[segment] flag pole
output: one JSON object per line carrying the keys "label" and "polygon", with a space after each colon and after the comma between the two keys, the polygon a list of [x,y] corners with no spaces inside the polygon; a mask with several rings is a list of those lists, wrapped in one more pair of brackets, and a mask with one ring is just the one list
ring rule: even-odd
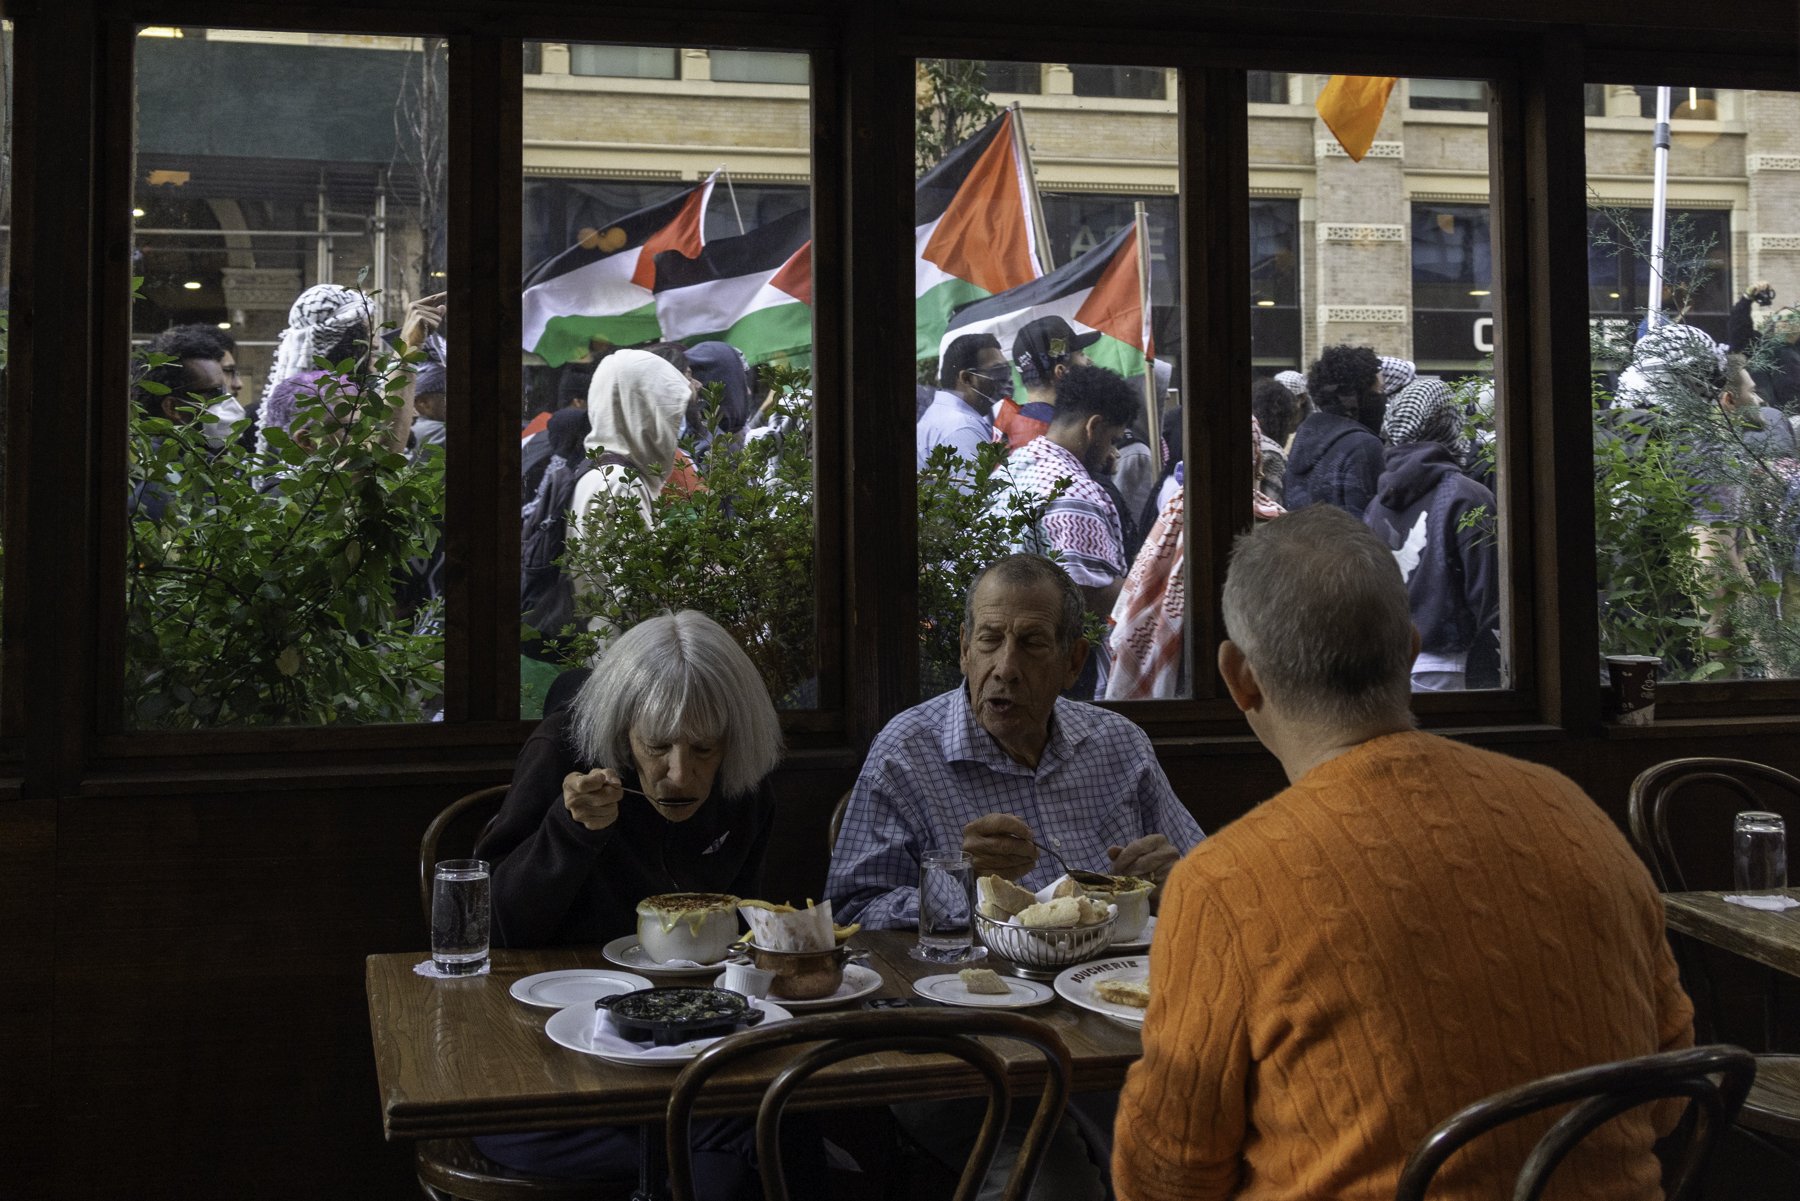
{"label": "flag pole", "polygon": [[1012,117],[1011,123],[1015,156],[1022,168],[1026,183],[1036,246],[1043,273],[1047,274],[1056,269],[1044,219],[1034,166],[1031,159],[1028,141],[1024,132],[1022,113],[1019,102],[1015,101],[1007,107]]}
{"label": "flag pole", "polygon": [[1657,105],[1654,138],[1654,171],[1649,292],[1647,327],[1652,330],[1663,323],[1663,290],[1664,286],[1668,157],[1670,148],[1670,115],[1671,87],[1657,88]]}
{"label": "flag pole", "polygon": [[1146,441],[1153,449],[1153,455],[1160,465],[1160,417],[1158,399],[1156,395],[1152,329],[1151,266],[1146,205],[1142,200],[1134,202],[1134,231],[1140,302],[1140,344],[1145,359],[1145,406],[1148,424],[1145,434]]}
{"label": "flag pole", "polygon": [[746,232],[744,224],[735,194],[735,188],[733,184],[726,165],[722,163],[719,171],[724,177],[728,187],[728,191],[741,236]]}

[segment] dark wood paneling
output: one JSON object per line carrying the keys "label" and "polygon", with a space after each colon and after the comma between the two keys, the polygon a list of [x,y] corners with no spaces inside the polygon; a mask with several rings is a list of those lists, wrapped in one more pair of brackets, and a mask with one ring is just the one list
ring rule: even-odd
{"label": "dark wood paneling", "polygon": [[[7,965],[0,982],[0,1123],[4,1123],[6,1145],[18,1149],[47,1146],[55,1132],[55,1111],[50,1102],[53,1057],[55,940],[54,927],[56,808],[52,801],[0,801],[0,930],[6,931]],[[7,1190],[19,1189],[18,1196],[43,1196],[51,1190],[55,1166],[46,1156],[15,1154],[9,1157],[20,1175],[8,1181]]]}

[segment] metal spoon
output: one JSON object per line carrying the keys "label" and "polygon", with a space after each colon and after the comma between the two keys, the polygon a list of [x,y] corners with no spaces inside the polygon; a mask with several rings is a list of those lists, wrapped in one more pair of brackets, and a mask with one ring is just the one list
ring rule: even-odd
{"label": "metal spoon", "polygon": [[701,803],[706,798],[684,798],[680,799],[651,797],[650,794],[621,785],[622,790],[627,793],[638,795],[659,805],[667,807],[685,807]]}
{"label": "metal spoon", "polygon": [[1004,836],[1020,840],[1051,856],[1069,877],[1079,884],[1086,885],[1104,886],[1112,884],[1112,878],[1106,874],[1071,868],[1057,852],[1021,835],[1007,833]]}

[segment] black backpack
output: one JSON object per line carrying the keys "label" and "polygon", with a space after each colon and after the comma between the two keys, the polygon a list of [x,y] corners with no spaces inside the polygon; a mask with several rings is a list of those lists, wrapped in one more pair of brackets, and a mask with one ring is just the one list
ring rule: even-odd
{"label": "black backpack", "polygon": [[572,581],[557,561],[565,554],[570,513],[577,484],[590,472],[601,466],[617,466],[635,470],[635,465],[622,455],[607,452],[597,460],[588,459],[556,473],[541,502],[523,522],[521,533],[521,618],[547,640],[560,635],[564,627],[578,622]]}

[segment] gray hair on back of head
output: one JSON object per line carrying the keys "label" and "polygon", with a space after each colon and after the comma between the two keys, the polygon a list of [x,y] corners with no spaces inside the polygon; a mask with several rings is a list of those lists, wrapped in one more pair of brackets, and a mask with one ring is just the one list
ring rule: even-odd
{"label": "gray hair on back of head", "polygon": [[1223,593],[1223,613],[1228,637],[1240,648],[1265,693],[1288,717],[1349,726],[1410,709],[1411,623],[1408,595],[1394,554],[1364,523],[1335,506],[1319,504],[1274,519],[1235,540]]}
{"label": "gray hair on back of head", "polygon": [[966,590],[963,641],[967,642],[974,624],[974,597],[981,582],[993,573],[1004,584],[1024,587],[1047,586],[1057,590],[1062,601],[1057,633],[1058,647],[1067,651],[1082,634],[1085,599],[1066,571],[1052,560],[1038,554],[1017,553],[998,560],[975,574]]}
{"label": "gray hair on back of head", "polygon": [[725,629],[701,612],[686,610],[645,619],[612,642],[571,706],[569,738],[584,761],[617,770],[636,767],[629,739],[634,727],[646,741],[719,741],[725,748],[718,778],[726,796],[750,794],[778,765],[783,750],[779,721],[764,683],[748,656]]}

